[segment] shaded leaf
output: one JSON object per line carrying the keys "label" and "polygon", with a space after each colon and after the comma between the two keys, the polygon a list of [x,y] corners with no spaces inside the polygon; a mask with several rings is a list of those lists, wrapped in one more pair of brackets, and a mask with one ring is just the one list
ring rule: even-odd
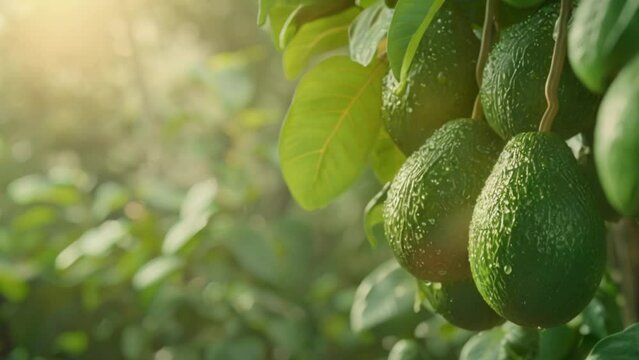
{"label": "shaded leaf", "polygon": [[303,77],[298,87],[280,135],[279,152],[282,171],[287,184],[295,199],[306,209],[314,209],[324,206],[348,188],[357,178],[364,168],[380,127],[381,80],[385,67],[383,63],[377,61],[368,67],[363,67],[351,61],[346,57],[334,57],[325,60]]}
{"label": "shaded leaf", "polygon": [[639,323],[627,327],[624,331],[609,336],[599,341],[594,347],[588,356],[586,360],[632,360],[639,359]]}
{"label": "shaded leaf", "polygon": [[371,164],[377,178],[383,183],[392,181],[399,169],[406,159],[406,157],[392,140],[385,129],[382,128],[376,143],[371,154]]}
{"label": "shaded leaf", "polygon": [[350,27],[349,32],[349,47],[351,59],[356,62],[364,66],[368,66],[373,59],[377,51],[380,42],[386,34],[388,30],[392,16],[393,11],[384,5],[383,0],[378,0],[373,7],[371,6],[362,11]]}
{"label": "shaded leaf", "polygon": [[286,47],[283,54],[283,65],[285,74],[288,79],[295,79],[306,66],[311,58],[324,52],[344,46],[348,44],[348,28],[351,22],[359,12],[357,8],[352,8],[339,14],[332,16],[320,19],[304,24]]}
{"label": "shaded leaf", "polygon": [[385,238],[383,224],[383,204],[386,199],[388,190],[391,183],[387,183],[367,204],[364,211],[364,227],[367,238],[372,247],[376,247],[379,242],[385,241]]}
{"label": "shaded leaf", "polygon": [[414,340],[402,339],[395,343],[392,348],[388,356],[388,360],[418,360],[423,358],[421,351],[420,345]]}
{"label": "shaded leaf", "polygon": [[505,335],[505,331],[500,327],[496,327],[490,330],[480,332],[469,339],[461,350],[460,360],[491,360],[498,359],[500,349],[500,345]]}
{"label": "shaded leaf", "polygon": [[370,329],[401,315],[413,311],[413,305],[416,289],[414,278],[401,268],[394,259],[386,262],[379,266],[364,279],[357,288],[350,315],[351,328],[356,332]]}

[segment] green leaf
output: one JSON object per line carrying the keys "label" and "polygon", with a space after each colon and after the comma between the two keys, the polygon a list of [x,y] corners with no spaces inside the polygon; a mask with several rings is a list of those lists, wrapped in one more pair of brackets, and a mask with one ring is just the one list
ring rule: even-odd
{"label": "green leaf", "polygon": [[34,174],[19,178],[13,181],[8,185],[7,190],[9,196],[15,203],[24,205],[42,202],[50,203],[60,205],[71,205],[77,203],[80,199],[80,195],[77,189],[70,185],[59,185],[40,175]]}
{"label": "green leaf", "polygon": [[505,323],[502,327],[506,333],[501,342],[501,346],[498,359],[503,360],[515,359],[526,360],[531,360],[535,359],[539,350],[539,345],[540,337],[539,333],[536,329],[518,326],[512,323]]}
{"label": "green leaf", "polygon": [[4,263],[0,265],[0,293],[8,300],[12,302],[20,302],[27,297],[29,290],[29,286],[24,275],[20,273],[16,267]]}
{"label": "green leaf", "polygon": [[384,62],[376,62],[365,68],[346,57],[340,56],[325,60],[303,77],[297,89],[280,135],[279,152],[281,166],[285,180],[292,194],[301,206],[307,209],[315,209],[326,205],[350,186],[357,178],[366,165],[368,157],[377,137],[380,126],[381,81],[385,68]]}
{"label": "green leaf", "polygon": [[127,189],[121,185],[113,182],[107,182],[99,186],[95,193],[92,209],[93,214],[99,219],[101,220],[107,217],[112,212],[123,207],[129,200],[130,195]]}
{"label": "green leaf", "polygon": [[367,8],[358,16],[350,27],[349,32],[349,47],[351,59],[356,62],[364,66],[368,66],[373,59],[377,51],[380,42],[384,37],[388,30],[392,16],[393,11],[385,6],[383,0],[378,0],[375,5]]}
{"label": "green leaf", "polygon": [[376,143],[371,154],[371,164],[375,174],[382,184],[391,181],[392,181],[395,175],[405,161],[406,157],[392,140],[385,129],[382,128]]}
{"label": "green leaf", "polygon": [[391,69],[396,78],[403,84],[405,81],[411,64],[420,42],[428,27],[443,4],[445,0],[399,0],[395,9],[388,33],[388,57]]}
{"label": "green leaf", "polygon": [[208,215],[213,211],[212,207],[217,194],[218,188],[217,184],[213,179],[203,181],[192,186],[187,193],[182,203],[180,211],[180,216],[183,218],[198,217],[204,215]]}
{"label": "green leaf", "polygon": [[153,259],[145,264],[137,271],[132,280],[134,288],[138,290],[143,290],[160,282],[177,271],[181,267],[183,263],[180,258],[172,256],[162,256]]}
{"label": "green leaf", "polygon": [[487,331],[480,332],[468,340],[462,349],[459,360],[493,360],[498,359],[500,349],[500,345],[505,335],[505,332],[500,326]]}
{"label": "green leaf", "polygon": [[64,269],[70,266],[83,256],[98,256],[105,255],[113,246],[127,235],[129,230],[123,221],[109,220],[97,227],[89,230],[80,236],[76,241],[72,243],[59,253],[56,259],[56,267],[60,269]]}
{"label": "green leaf", "polygon": [[371,329],[396,317],[413,311],[413,305],[416,289],[414,278],[401,268],[394,259],[386,262],[379,266],[364,279],[357,288],[350,315],[351,328],[356,332]]}
{"label": "green leaf", "polygon": [[348,44],[348,29],[351,22],[359,13],[359,9],[355,8],[351,8],[336,15],[316,20],[303,25],[287,46],[283,54],[283,64],[286,77],[291,80],[297,78],[302,70],[306,67],[310,59],[315,56],[336,48],[344,46]]}
{"label": "green leaf", "polygon": [[577,344],[578,334],[575,330],[568,326],[563,325],[558,327],[542,330],[540,334],[539,352],[536,358],[538,360],[561,360],[566,358],[571,352]]}
{"label": "green leaf", "polygon": [[257,24],[260,26],[264,25],[274,1],[275,0],[259,0],[258,9],[258,15]]}
{"label": "green leaf", "polygon": [[67,331],[69,332],[64,332],[57,336],[56,341],[56,346],[63,351],[69,354],[76,355],[81,355],[87,350],[89,341],[86,333],[82,331]]}
{"label": "green leaf", "polygon": [[606,337],[598,342],[591,351],[586,360],[634,360],[639,359],[639,322],[630,326],[623,331]]}
{"label": "green leaf", "polygon": [[355,0],[355,4],[360,7],[362,8],[366,8],[375,4],[380,0]]}
{"label": "green leaf", "polygon": [[208,224],[208,214],[202,214],[200,215],[194,215],[180,220],[169,229],[164,239],[162,250],[163,254],[172,254],[176,253],[180,250],[198,233]]}
{"label": "green leaf", "polygon": [[420,345],[414,340],[403,339],[396,342],[393,346],[388,356],[388,360],[418,360],[423,358],[421,351]]}
{"label": "green leaf", "polygon": [[385,241],[383,222],[383,204],[386,199],[388,190],[391,183],[387,183],[368,203],[365,208],[364,215],[364,227],[367,238],[370,244],[373,248],[376,247],[379,242]]}

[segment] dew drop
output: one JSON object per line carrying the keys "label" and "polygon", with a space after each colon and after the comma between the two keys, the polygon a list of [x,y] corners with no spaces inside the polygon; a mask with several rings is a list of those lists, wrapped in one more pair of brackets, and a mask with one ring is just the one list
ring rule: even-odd
{"label": "dew drop", "polygon": [[512,273],[512,267],[509,265],[504,265],[503,269],[506,274],[508,275]]}

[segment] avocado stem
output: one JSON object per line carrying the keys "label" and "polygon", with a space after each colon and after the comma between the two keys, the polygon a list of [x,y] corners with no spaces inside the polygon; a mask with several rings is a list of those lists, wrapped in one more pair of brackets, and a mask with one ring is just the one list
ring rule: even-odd
{"label": "avocado stem", "polygon": [[[497,12],[497,8],[498,0],[487,0],[484,19],[480,49],[475,71],[476,81],[479,88],[481,87],[483,79],[483,71],[488,58],[492,43],[494,30],[495,30],[495,20]],[[472,118],[479,121],[483,120],[483,110],[479,96],[478,94],[475,100],[472,114]]]}
{"label": "avocado stem", "polygon": [[571,10],[571,0],[561,0],[561,7],[558,22],[558,26],[549,73],[547,79],[545,86],[545,94],[547,103],[547,107],[540,123],[539,132],[547,132],[551,131],[553,122],[559,110],[558,89],[566,57],[567,39],[567,26]]}

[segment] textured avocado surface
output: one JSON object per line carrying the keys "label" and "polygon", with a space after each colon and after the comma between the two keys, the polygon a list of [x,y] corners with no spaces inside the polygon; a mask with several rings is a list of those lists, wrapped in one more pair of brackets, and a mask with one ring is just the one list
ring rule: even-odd
{"label": "textured avocado surface", "polygon": [[479,293],[471,277],[470,278],[462,281],[449,283],[424,283],[423,288],[427,299],[437,313],[443,316],[447,321],[456,326],[465,329],[473,331],[479,331],[489,329],[505,321],[488,306]]}
{"label": "textured avocado surface", "polygon": [[602,93],[621,68],[639,52],[639,2],[632,0],[582,0],[575,11],[572,26],[569,33],[568,50],[569,59],[576,74],[583,83],[593,91]]}
{"label": "textured avocado surface", "polygon": [[571,151],[558,135],[548,133],[524,133],[516,136],[507,143],[477,200],[469,230],[469,259],[473,278],[483,298],[501,316],[514,323],[525,326],[551,327],[567,322],[579,313],[592,298],[603,275],[606,256],[603,221],[599,215],[590,189]]}
{"label": "textured avocado surface", "polygon": [[628,216],[634,216],[639,215],[639,76],[639,56],[636,57],[619,75],[612,84],[605,96],[601,106],[595,131],[595,142],[594,146],[595,162],[600,181],[610,203],[619,211]]}
{"label": "textured avocado surface", "polygon": [[[558,4],[550,4],[542,8],[522,22],[512,26],[502,32],[500,40],[493,47],[484,71],[483,82],[480,92],[481,100],[487,122],[503,139],[509,139],[518,133],[537,130],[546,108],[546,102],[544,89],[550,66],[554,44],[552,35],[558,14]],[[587,90],[575,76],[567,63],[563,70],[558,92],[559,102],[559,112],[552,130],[567,138],[592,125],[596,116],[598,97]]]}
{"label": "textured avocado surface", "polygon": [[447,123],[430,137],[421,148],[410,156],[399,170],[389,189],[383,212],[385,233],[393,252],[399,263],[415,276],[424,280],[441,282],[463,280],[470,276],[467,254],[468,226],[475,201],[501,150],[502,142],[485,123],[467,119],[458,119]]}
{"label": "textured avocado surface", "polygon": [[390,70],[383,82],[382,105],[382,117],[387,130],[393,140],[407,156],[420,147],[431,134],[445,122],[457,118],[470,116],[477,91],[474,72],[479,46],[479,41],[472,31],[470,23],[453,4],[445,4],[440,10],[426,32],[414,57],[405,87],[399,90],[399,84]]}

